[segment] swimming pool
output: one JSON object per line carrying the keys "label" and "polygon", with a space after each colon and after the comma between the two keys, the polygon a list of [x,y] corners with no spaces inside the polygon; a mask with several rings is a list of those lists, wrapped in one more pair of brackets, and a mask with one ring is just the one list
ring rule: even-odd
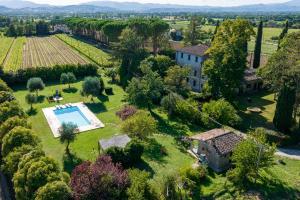
{"label": "swimming pool", "polygon": [[54,110],[54,113],[58,119],[61,123],[61,124],[66,123],[73,123],[77,125],[78,127],[82,126],[86,126],[91,124],[91,123],[84,115],[77,106],[74,106],[65,108],[62,109]]}
{"label": "swimming pool", "polygon": [[63,123],[68,123],[70,122],[76,124],[78,127],[77,131],[79,132],[83,132],[91,130],[105,127],[105,126],[95,115],[83,102],[78,102],[80,103],[76,103],[61,105],[57,105],[53,107],[45,108],[42,109],[45,117],[54,136],[55,137],[60,137],[60,130]]}

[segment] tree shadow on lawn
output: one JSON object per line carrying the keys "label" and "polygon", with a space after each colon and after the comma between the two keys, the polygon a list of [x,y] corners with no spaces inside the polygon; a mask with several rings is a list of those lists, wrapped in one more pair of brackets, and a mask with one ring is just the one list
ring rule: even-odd
{"label": "tree shadow on lawn", "polygon": [[170,121],[163,118],[158,114],[152,111],[150,111],[151,115],[158,123],[158,130],[161,134],[162,133],[173,136],[183,136],[187,135],[187,130],[185,129],[184,131],[184,127],[177,124],[170,124]]}
{"label": "tree shadow on lawn", "polygon": [[150,138],[145,141],[144,144],[144,151],[143,156],[150,160],[152,160],[156,162],[162,163],[166,163],[166,160],[163,158],[168,155],[168,153],[164,146],[160,144],[154,138]]}
{"label": "tree shadow on lawn", "polygon": [[83,162],[84,161],[80,158],[74,153],[70,153],[69,155],[66,153],[64,153],[63,158],[63,167],[64,171],[68,172],[67,173],[71,174],[74,168]]}
{"label": "tree shadow on lawn", "polygon": [[153,170],[149,164],[142,159],[140,162],[133,166],[133,167],[138,169],[140,170],[144,170],[150,173],[151,178],[152,177],[155,175],[155,171]]}
{"label": "tree shadow on lawn", "polygon": [[46,97],[44,96],[46,95],[39,95],[37,98],[37,103],[43,103],[44,102]]}
{"label": "tree shadow on lawn", "polygon": [[38,112],[36,108],[32,108],[34,109],[30,109],[25,112],[30,116],[33,116],[37,114]]}
{"label": "tree shadow on lawn", "polygon": [[75,93],[79,90],[78,89],[74,87],[69,87],[71,88],[65,88],[63,90],[62,88],[63,92],[68,93]]}
{"label": "tree shadow on lawn", "polygon": [[97,96],[97,97],[101,102],[105,102],[109,101],[109,97],[106,95],[102,95],[104,94]]}
{"label": "tree shadow on lawn", "polygon": [[[258,107],[264,110],[264,107],[275,103],[275,100],[271,100],[273,101],[263,98],[266,96],[272,94],[271,92],[267,91],[262,91],[257,93],[244,95],[243,96],[239,96],[236,101],[233,102],[233,104],[238,110],[245,111],[247,110],[247,107]],[[248,98],[252,99],[251,100],[251,102],[248,102]]]}
{"label": "tree shadow on lawn", "polygon": [[265,198],[266,199],[299,199],[300,197],[300,189],[293,188],[289,186],[284,182],[278,179],[273,178],[261,177],[261,182],[257,183],[257,185],[253,186],[254,189],[260,192]]}
{"label": "tree shadow on lawn", "polygon": [[241,110],[238,114],[242,119],[242,124],[238,126],[242,131],[246,132],[255,128],[262,127],[266,128],[267,129],[275,130],[275,128],[272,122],[268,121],[268,119],[260,114],[258,113],[242,112]]}
{"label": "tree shadow on lawn", "polygon": [[107,111],[107,110],[106,106],[102,103],[90,102],[86,102],[85,105],[94,113],[99,114],[99,113]]}

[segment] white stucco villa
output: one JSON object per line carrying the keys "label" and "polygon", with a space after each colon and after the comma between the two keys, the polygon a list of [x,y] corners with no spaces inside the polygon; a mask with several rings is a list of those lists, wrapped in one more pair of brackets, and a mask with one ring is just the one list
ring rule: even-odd
{"label": "white stucco villa", "polygon": [[200,92],[201,92],[205,81],[203,76],[202,75],[202,67],[205,60],[207,58],[205,53],[209,47],[205,45],[197,45],[195,46],[190,46],[186,47],[176,50],[176,60],[177,64],[183,67],[187,67],[191,68],[191,73],[189,77],[188,76],[188,81],[193,91]]}

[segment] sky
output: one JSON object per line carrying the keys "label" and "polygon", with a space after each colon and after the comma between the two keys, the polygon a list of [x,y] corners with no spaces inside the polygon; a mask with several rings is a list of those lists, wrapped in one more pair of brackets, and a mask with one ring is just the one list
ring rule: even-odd
{"label": "sky", "polygon": [[[171,4],[192,5],[199,5],[220,6],[234,6],[250,4],[257,4],[261,3],[265,4],[270,3],[277,3],[286,2],[289,0],[115,0],[113,1],[126,2],[130,2],[151,3]],[[43,3],[55,5],[65,5],[78,4],[92,1],[94,0],[28,0],[37,3]]]}

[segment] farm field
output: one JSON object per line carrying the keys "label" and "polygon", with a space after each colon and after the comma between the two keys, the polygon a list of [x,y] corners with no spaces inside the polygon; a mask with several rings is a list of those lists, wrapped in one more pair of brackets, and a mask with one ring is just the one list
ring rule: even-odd
{"label": "farm field", "polygon": [[[269,55],[276,51],[277,49],[277,41],[272,40],[271,38],[275,36],[279,36],[282,30],[282,28],[264,28],[263,31],[262,53],[262,54],[266,54]],[[171,22],[169,23],[171,28],[180,29],[184,29],[188,27],[189,21],[177,21],[175,24]],[[255,37],[252,37],[250,43],[249,41],[248,48],[249,52],[253,52],[255,47]],[[204,27],[203,25],[203,30],[210,31],[212,31],[212,33],[215,29],[215,27],[210,25],[205,25]],[[300,29],[289,29],[289,33],[300,31]],[[257,32],[257,28],[254,28],[255,33]]]}
{"label": "farm field", "polygon": [[28,38],[23,50],[23,62],[22,67],[24,68],[37,67],[41,66],[50,67],[59,64],[59,65],[68,64],[87,64],[89,61],[85,58],[82,57],[79,53],[74,51],[68,46],[58,39],[54,37],[32,37]]}
{"label": "farm field", "polygon": [[91,45],[64,34],[58,34],[53,37],[56,37],[63,41],[67,44],[75,49],[79,52],[87,57],[94,62],[99,65],[103,65],[103,64],[107,63],[108,59],[109,59],[109,55],[103,51]]}
{"label": "farm field", "polygon": [[9,37],[0,37],[0,65],[2,65],[10,48],[13,43],[14,39],[15,38]]}
{"label": "farm field", "polygon": [[23,49],[24,45],[26,42],[26,37],[19,37],[14,40],[12,45],[10,49],[7,54],[6,58],[3,64],[4,70],[9,71],[14,71],[18,69],[18,68],[22,66],[23,58]]}

